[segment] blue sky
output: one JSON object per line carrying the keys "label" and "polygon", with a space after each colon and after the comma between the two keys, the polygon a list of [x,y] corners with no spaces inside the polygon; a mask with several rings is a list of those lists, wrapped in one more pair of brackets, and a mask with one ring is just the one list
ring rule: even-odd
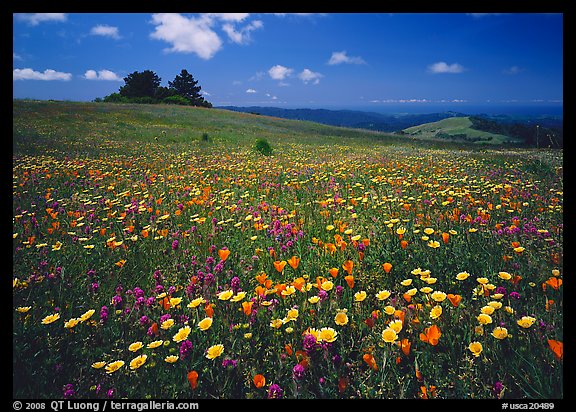
{"label": "blue sky", "polygon": [[165,87],[184,68],[198,80],[206,99],[216,105],[351,108],[359,107],[380,110],[392,105],[477,104],[561,104],[563,100],[563,15],[547,13],[334,13],[318,14],[208,13],[199,14],[163,13],[15,13],[13,17],[13,98],[25,98],[88,101],[116,92],[124,84],[123,78],[134,71],[153,70],[162,80]]}

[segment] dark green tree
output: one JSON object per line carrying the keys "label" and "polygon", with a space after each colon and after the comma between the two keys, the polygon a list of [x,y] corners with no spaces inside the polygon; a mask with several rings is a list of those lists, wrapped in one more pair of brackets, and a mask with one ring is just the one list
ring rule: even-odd
{"label": "dark green tree", "polygon": [[119,91],[120,95],[128,98],[141,97],[147,97],[154,98],[156,92],[160,85],[161,81],[157,74],[150,70],[146,70],[142,72],[135,71],[124,78],[125,85],[121,87]]}
{"label": "dark green tree", "polygon": [[182,69],[181,73],[174,78],[174,81],[168,82],[169,88],[174,89],[177,94],[189,100],[191,105],[198,106],[211,107],[211,104],[205,100],[201,93],[201,86],[198,85],[198,81],[185,69]]}

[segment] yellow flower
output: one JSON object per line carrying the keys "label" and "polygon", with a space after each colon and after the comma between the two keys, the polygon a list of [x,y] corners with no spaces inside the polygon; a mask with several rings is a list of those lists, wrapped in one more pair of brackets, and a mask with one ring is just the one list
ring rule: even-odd
{"label": "yellow flower", "polygon": [[492,319],[490,315],[482,313],[477,317],[478,322],[483,325],[492,323]]}
{"label": "yellow flower", "polygon": [[483,349],[482,345],[480,342],[474,341],[476,342],[471,342],[468,347],[468,348],[472,353],[475,357],[478,357],[479,356]]}
{"label": "yellow flower", "polygon": [[434,233],[434,229],[430,228],[425,228],[424,231],[425,234],[430,235]]}
{"label": "yellow flower", "polygon": [[427,294],[433,291],[433,289],[427,286],[425,287],[423,287],[419,290],[423,293]]}
{"label": "yellow flower", "polygon": [[205,299],[201,297],[194,299],[187,305],[190,308],[194,308],[200,305],[201,304],[206,303]]}
{"label": "yellow flower", "polygon": [[166,356],[164,360],[168,363],[174,363],[178,361],[179,357],[180,356],[174,355],[168,355],[170,356]]}
{"label": "yellow flower", "polygon": [[137,351],[143,347],[143,343],[139,341],[131,344],[128,349],[132,352],[136,352]]}
{"label": "yellow flower", "polygon": [[177,297],[173,297],[175,298],[170,298],[169,302],[171,307],[176,307],[181,303],[182,299],[183,298]]}
{"label": "yellow flower", "polygon": [[277,329],[281,327],[284,323],[282,319],[274,319],[270,321],[270,326]]}
{"label": "yellow flower", "polygon": [[95,312],[95,311],[96,310],[93,309],[89,310],[80,316],[80,321],[83,322],[84,322],[90,318]]}
{"label": "yellow flower", "polygon": [[406,279],[401,282],[400,283],[404,286],[410,286],[412,283],[412,279]]}
{"label": "yellow flower", "polygon": [[506,328],[502,327],[497,327],[493,330],[492,334],[495,338],[500,339],[504,339],[508,336],[508,332]]}
{"label": "yellow flower", "polygon": [[295,293],[296,289],[294,286],[290,285],[286,287],[281,293],[283,296],[287,296],[291,295]]}
{"label": "yellow flower", "polygon": [[60,319],[60,314],[58,313],[55,314],[46,316],[42,319],[41,323],[44,324],[50,324],[54,322],[59,319]]}
{"label": "yellow flower", "polygon": [[437,282],[437,278],[433,277],[429,277],[425,278],[420,278],[428,284],[435,284]]}
{"label": "yellow flower", "polygon": [[402,330],[403,324],[401,320],[399,319],[395,319],[388,324],[388,328],[392,329],[393,330],[397,333],[398,333]]}
{"label": "yellow flower", "polygon": [[478,283],[482,284],[484,285],[488,283],[489,281],[488,279],[484,277],[481,277],[476,279]]}
{"label": "yellow flower", "polygon": [[[497,301],[490,301],[488,304],[488,306],[493,307],[495,309],[500,309],[502,307],[502,303]],[[493,297],[495,296],[494,294]]]}
{"label": "yellow flower", "polygon": [[391,294],[391,292],[387,290],[380,290],[376,295],[377,299],[381,301],[387,299]]}
{"label": "yellow flower", "polygon": [[32,308],[29,306],[25,307],[19,307],[15,310],[20,313],[25,313],[27,312]]}
{"label": "yellow flower", "polygon": [[91,367],[95,369],[100,369],[106,365],[106,362],[102,361],[100,361],[92,363]]}
{"label": "yellow flower", "polygon": [[240,301],[245,298],[246,292],[242,291],[243,292],[239,292],[234,296],[230,299],[231,301],[236,302]]}
{"label": "yellow flower", "polygon": [[447,296],[446,293],[445,293],[441,291],[434,291],[431,295],[432,299],[437,302],[441,302],[445,300]]}
{"label": "yellow flower", "polygon": [[172,320],[171,318],[163,322],[162,321],[161,328],[165,330],[169,329],[173,326],[175,322],[173,318]]}
{"label": "yellow flower", "polygon": [[222,354],[224,350],[224,346],[221,344],[216,344],[218,345],[214,345],[207,349],[206,358],[213,360],[214,359],[218,357]]}
{"label": "yellow flower", "polygon": [[384,312],[388,315],[393,315],[395,311],[395,308],[389,305],[385,307],[384,308]]}
{"label": "yellow flower", "polygon": [[506,280],[510,280],[512,277],[512,275],[507,272],[502,271],[498,274],[501,279]]}
{"label": "yellow flower", "polygon": [[327,231],[332,231],[334,228],[334,226],[332,225],[327,225],[326,228]]}
{"label": "yellow flower", "polygon": [[219,300],[227,300],[231,298],[233,296],[234,292],[231,290],[225,290],[227,291],[223,291],[217,294]]}
{"label": "yellow flower", "polygon": [[528,328],[532,326],[536,320],[534,317],[528,316],[524,316],[516,322],[520,326],[524,328]]}
{"label": "yellow flower", "polygon": [[334,320],[337,325],[342,326],[346,325],[348,322],[348,317],[345,311],[339,311],[336,315]]}
{"label": "yellow flower", "polygon": [[430,316],[433,319],[437,319],[441,316],[442,312],[442,308],[440,305],[436,305],[431,309]]}
{"label": "yellow flower", "polygon": [[309,298],[308,297],[308,301],[312,304],[313,304],[317,303],[320,299],[320,297],[318,296],[313,296]]}
{"label": "yellow flower", "polygon": [[481,313],[489,315],[492,315],[495,309],[493,306],[486,305],[488,306],[483,306],[481,309]]}
{"label": "yellow flower", "polygon": [[198,328],[204,331],[208,330],[211,326],[213,322],[213,319],[210,317],[206,317],[198,323]]}
{"label": "yellow flower", "polygon": [[74,327],[79,323],[80,323],[80,319],[78,318],[73,318],[64,323],[64,327],[70,329]]}
{"label": "yellow flower", "polygon": [[162,345],[163,343],[163,341],[161,340],[155,340],[157,341],[150,342],[147,346],[147,348],[153,349]]}
{"label": "yellow flower", "polygon": [[116,371],[123,366],[124,366],[125,362],[121,360],[118,360],[107,365],[106,368],[105,368],[108,374],[111,374]]}
{"label": "yellow flower", "polygon": [[173,336],[173,340],[178,343],[183,341],[187,338],[190,333],[191,329],[188,325],[184,327],[180,328],[178,332]]}
{"label": "yellow flower", "polygon": [[360,291],[356,293],[355,292],[354,299],[356,302],[360,302],[364,300],[366,300],[365,299],[367,295],[365,291]]}
{"label": "yellow flower", "polygon": [[479,326],[475,326],[475,334],[481,336],[484,334],[484,330],[482,325],[477,325]]}
{"label": "yellow flower", "polygon": [[147,355],[143,354],[133,359],[130,363],[130,369],[135,370],[142,366],[146,361],[147,359]]}
{"label": "yellow flower", "polygon": [[321,329],[320,329],[318,338],[320,339],[327,342],[333,342],[336,340],[338,332],[333,329],[334,328],[325,327]]}
{"label": "yellow flower", "polygon": [[407,291],[406,290],[406,295],[413,296],[417,293],[417,288],[412,288]]}
{"label": "yellow flower", "polygon": [[392,343],[396,341],[398,337],[396,331],[389,327],[385,329],[384,329],[381,335],[383,340],[388,343]]}
{"label": "yellow flower", "polygon": [[292,308],[288,310],[286,318],[287,318],[287,321],[292,321],[297,319],[299,315],[299,313],[298,309],[294,308]]}
{"label": "yellow flower", "polygon": [[506,312],[510,314],[514,314],[514,309],[512,307],[508,306],[507,306],[504,308]]}
{"label": "yellow flower", "polygon": [[456,275],[456,279],[461,281],[466,279],[471,275],[468,272],[464,271],[462,272],[461,272]]}
{"label": "yellow flower", "polygon": [[440,243],[437,241],[432,240],[430,241],[429,241],[427,245],[432,248],[438,248],[440,247]]}
{"label": "yellow flower", "polygon": [[333,282],[328,280],[327,280],[323,282],[322,281],[321,287],[324,291],[328,291],[332,290],[333,286]]}

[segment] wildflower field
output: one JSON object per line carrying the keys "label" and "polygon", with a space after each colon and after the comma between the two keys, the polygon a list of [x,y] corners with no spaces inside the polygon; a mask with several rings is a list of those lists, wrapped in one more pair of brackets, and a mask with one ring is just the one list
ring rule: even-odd
{"label": "wildflower field", "polygon": [[[13,397],[18,398],[245,398],[496,398],[563,399],[563,194],[562,151],[425,144],[392,136],[210,109],[160,106],[14,101],[12,174],[13,280]],[[254,140],[265,137],[274,150],[270,157],[254,151]]]}

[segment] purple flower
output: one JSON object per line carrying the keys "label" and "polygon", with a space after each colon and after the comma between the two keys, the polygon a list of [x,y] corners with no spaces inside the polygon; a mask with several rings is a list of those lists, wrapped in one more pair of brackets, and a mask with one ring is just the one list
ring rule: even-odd
{"label": "purple flower", "polygon": [[306,334],[303,340],[303,345],[302,343],[303,349],[307,352],[309,352],[315,349],[317,346],[316,337],[311,334]]}
{"label": "purple flower", "polygon": [[305,373],[305,368],[301,364],[297,364],[293,367],[292,374],[293,372],[293,377],[295,380],[299,380],[303,378]]}
{"label": "purple flower", "polygon": [[509,296],[512,298],[516,299],[520,299],[520,294],[517,292],[511,292]]}
{"label": "purple flower", "polygon": [[76,392],[75,393],[74,386],[71,384],[66,384],[64,387],[64,398],[67,399],[68,399],[74,396]]}
{"label": "purple flower", "polygon": [[149,318],[147,316],[143,315],[139,320],[141,326],[145,326],[146,325],[149,323]]}
{"label": "purple flower", "polygon": [[180,356],[183,360],[184,359],[189,355],[192,350],[193,346],[191,342],[188,340],[184,340],[181,344],[179,352],[180,352]]}
{"label": "purple flower", "polygon": [[174,250],[178,249],[179,244],[178,240],[174,240],[172,243],[172,250]]}
{"label": "purple flower", "polygon": [[271,384],[268,391],[268,399],[281,399],[283,395],[283,389],[277,384]]}
{"label": "purple flower", "polygon": [[501,381],[496,381],[493,387],[493,392],[496,397],[496,398],[500,398],[501,393],[504,388],[504,386]]}

